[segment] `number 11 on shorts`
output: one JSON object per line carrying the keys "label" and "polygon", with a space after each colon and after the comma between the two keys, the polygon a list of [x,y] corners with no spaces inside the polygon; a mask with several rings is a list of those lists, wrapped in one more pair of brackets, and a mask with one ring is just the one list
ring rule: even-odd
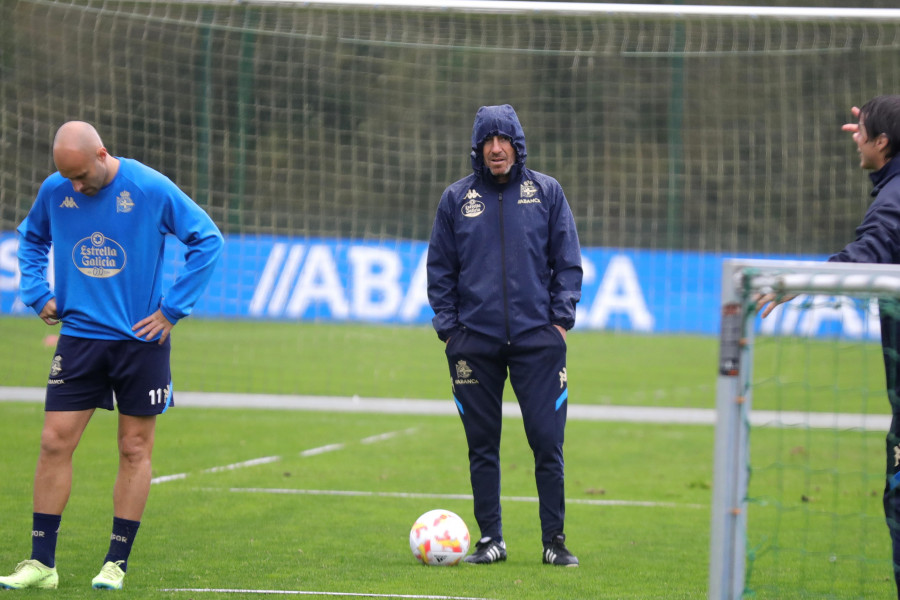
{"label": "number 11 on shorts", "polygon": [[159,404],[166,404],[169,394],[169,388],[167,387],[165,388],[159,388],[155,390],[149,390],[150,402],[151,406]]}

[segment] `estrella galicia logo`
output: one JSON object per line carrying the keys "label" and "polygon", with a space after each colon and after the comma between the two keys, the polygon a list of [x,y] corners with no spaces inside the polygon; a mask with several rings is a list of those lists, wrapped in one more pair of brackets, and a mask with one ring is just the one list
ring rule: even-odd
{"label": "estrella galicia logo", "polygon": [[476,217],[482,214],[485,209],[484,203],[473,198],[462,205],[461,210],[463,216],[468,217]]}
{"label": "estrella galicia logo", "polygon": [[127,258],[124,249],[118,242],[106,237],[101,232],[95,232],[89,237],[81,240],[74,245],[72,256],[73,262],[79,271],[88,276],[98,278],[108,278],[116,275],[124,269]]}
{"label": "estrella galicia logo", "polygon": [[469,189],[465,195],[466,203],[462,205],[461,210],[463,216],[468,217],[476,217],[482,214],[485,209],[484,203],[477,199],[482,196],[474,189]]}

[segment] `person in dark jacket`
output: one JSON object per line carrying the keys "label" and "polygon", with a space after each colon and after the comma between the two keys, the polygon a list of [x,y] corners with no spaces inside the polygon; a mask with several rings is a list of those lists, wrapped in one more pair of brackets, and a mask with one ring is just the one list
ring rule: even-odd
{"label": "person in dark jacket", "polygon": [[467,438],[475,517],[482,534],[467,562],[483,565],[507,559],[501,519],[499,454],[502,418],[502,396],[507,373],[521,409],[526,435],[534,456],[543,546],[542,562],[553,565],[578,566],[578,560],[565,546],[564,521],[565,513],[563,445],[568,393],[566,362],[566,333],[575,323],[575,307],[581,296],[582,269],[580,249],[573,216],[560,184],[554,178],[526,168],[525,136],[512,106],[483,106],[476,113],[471,140],[473,173],[449,186],[442,195],[434,222],[427,257],[428,297],[435,314],[433,324],[440,340],[445,342],[453,395]]}
{"label": "person in dark jacket", "polygon": [[[873,184],[871,194],[874,198],[856,232],[855,239],[828,259],[834,262],[900,264],[900,159],[896,159],[900,149],[900,95],[884,95],[873,98],[861,108],[853,107],[851,112],[858,122],[845,124],[842,129],[851,133],[860,158],[860,168],[871,171],[869,176]],[[887,392],[892,411],[892,421],[886,439],[886,481],[883,497],[885,516],[892,542],[894,577],[900,599],[900,362],[897,357],[900,350],[900,305],[895,299],[879,301],[881,333]],[[756,302],[764,317],[771,313],[775,306],[794,297],[765,294]]]}

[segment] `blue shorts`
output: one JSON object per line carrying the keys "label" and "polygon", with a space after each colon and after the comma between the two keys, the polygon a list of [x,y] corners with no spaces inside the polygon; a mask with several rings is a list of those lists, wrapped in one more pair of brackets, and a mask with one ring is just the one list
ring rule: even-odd
{"label": "blue shorts", "polygon": [[77,411],[98,408],[114,410],[114,400],[121,415],[142,416],[161,414],[174,404],[171,391],[170,346],[169,339],[163,344],[133,340],[108,340],[90,339],[61,335],[52,361],[46,392],[45,411]]}

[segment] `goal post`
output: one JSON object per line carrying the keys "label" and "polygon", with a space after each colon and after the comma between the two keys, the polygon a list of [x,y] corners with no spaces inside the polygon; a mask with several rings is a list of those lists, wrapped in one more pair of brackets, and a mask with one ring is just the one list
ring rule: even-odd
{"label": "goal post", "polygon": [[[881,380],[870,372],[867,377],[875,383],[858,382],[851,386],[833,383],[837,394],[844,394],[849,389],[883,397],[880,404],[876,401],[856,415],[831,415],[824,419],[813,419],[814,414],[782,416],[778,413],[767,419],[767,425],[803,433],[814,427],[851,432],[863,431],[875,436],[886,433],[887,395],[884,391],[882,357],[878,336],[878,310],[872,307],[880,300],[900,297],[900,266],[800,261],[725,259],[722,274],[720,345],[716,399],[717,414],[714,449],[714,477],[711,516],[709,599],[736,600],[748,593],[748,556],[755,554],[756,542],[748,538],[748,513],[755,497],[770,491],[750,489],[755,465],[749,442],[759,420],[754,418],[753,401],[758,379],[753,370],[763,335],[755,304],[758,295],[772,293],[779,297],[796,296],[791,302],[780,305],[768,318],[778,319],[784,311],[827,311],[830,318],[805,317],[820,326],[794,329],[815,344],[833,344],[831,352],[840,352],[848,344],[861,344],[871,349],[866,353],[873,372],[882,369]],[[866,568],[881,568],[891,546],[882,522],[881,531],[874,525],[871,534],[877,541],[863,543],[878,548],[875,559],[865,549],[853,558]],[[878,483],[884,486],[884,471],[879,472],[878,444],[871,443],[872,463],[857,466],[869,486],[860,495],[874,496]],[[790,337],[776,331],[766,346],[779,347]],[[858,522],[878,521],[871,501]],[[872,322],[861,328],[848,326],[851,314]],[[805,452],[834,454],[837,443],[825,448],[807,447]],[[767,500],[759,505],[786,507],[792,499]],[[823,552],[820,548],[804,547],[797,552],[805,557]],[[783,387],[791,385],[786,376],[769,377]],[[769,543],[778,536],[778,531],[757,536]],[[806,597],[801,590],[791,589],[790,597]],[[838,563],[835,552],[821,562]],[[806,384],[824,387],[829,382],[811,381]],[[767,395],[773,395],[774,386],[765,386]],[[759,580],[767,579],[766,573],[758,573]],[[790,461],[782,457],[777,460],[783,465]],[[780,555],[790,561],[790,551]],[[810,502],[805,494],[798,502]],[[831,319],[831,327],[821,325]],[[828,410],[813,405],[812,410]]]}
{"label": "goal post", "polygon": [[749,324],[742,290],[729,284],[738,268],[732,261],[726,261],[723,268],[722,302],[720,336],[720,348],[716,394],[716,407],[717,413],[714,448],[714,484],[711,508],[712,517],[710,551],[710,577],[709,600],[728,600],[741,597],[744,584],[746,533],[746,493],[748,476],[749,432],[747,414],[750,409],[750,390],[748,384],[752,362],[750,353],[753,331]]}

